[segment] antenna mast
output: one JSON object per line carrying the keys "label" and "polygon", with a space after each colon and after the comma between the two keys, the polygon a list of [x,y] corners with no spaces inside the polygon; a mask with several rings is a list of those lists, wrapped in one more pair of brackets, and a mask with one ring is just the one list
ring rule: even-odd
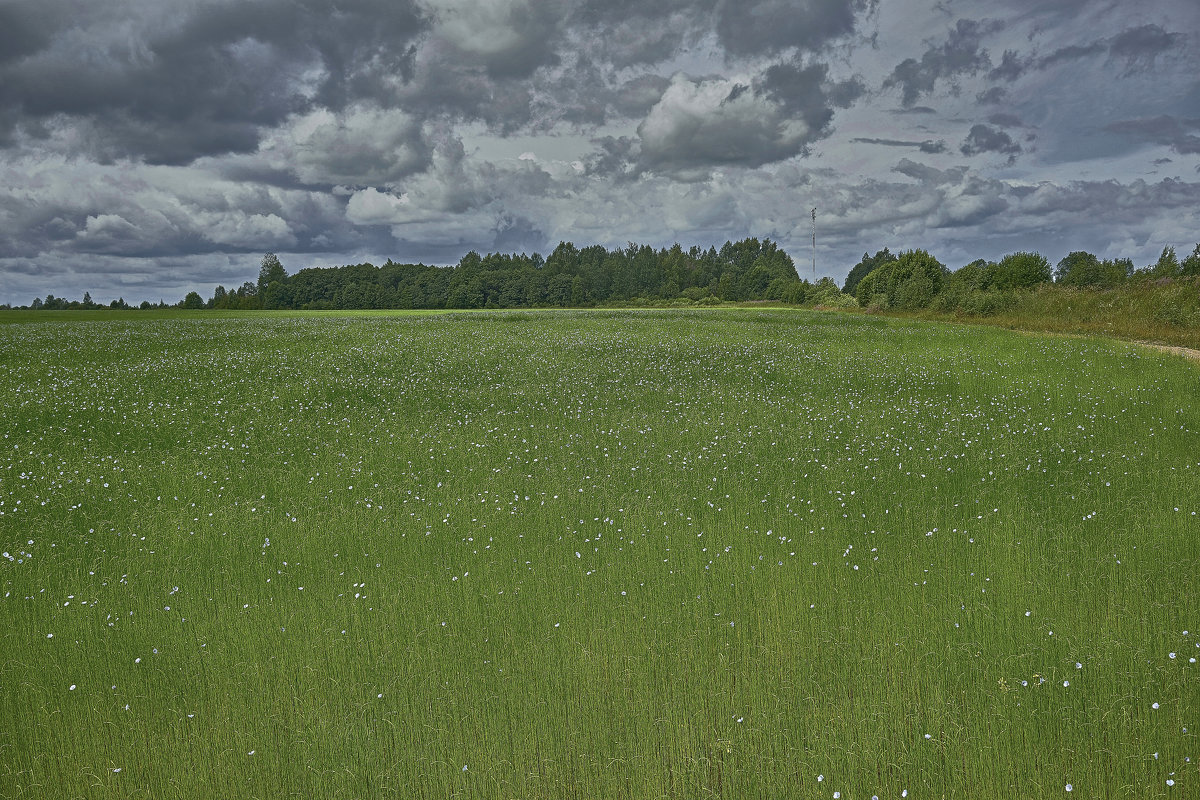
{"label": "antenna mast", "polygon": [[812,268],[814,280],[816,276],[816,245],[815,241],[816,237],[816,208],[811,209],[812,225]]}

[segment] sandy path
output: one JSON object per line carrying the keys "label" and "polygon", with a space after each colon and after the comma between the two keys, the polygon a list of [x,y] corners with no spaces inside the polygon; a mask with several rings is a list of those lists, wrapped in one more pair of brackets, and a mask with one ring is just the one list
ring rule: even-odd
{"label": "sandy path", "polygon": [[1146,342],[1138,342],[1140,345],[1194,360],[1200,361],[1200,350],[1178,346],[1165,345]]}

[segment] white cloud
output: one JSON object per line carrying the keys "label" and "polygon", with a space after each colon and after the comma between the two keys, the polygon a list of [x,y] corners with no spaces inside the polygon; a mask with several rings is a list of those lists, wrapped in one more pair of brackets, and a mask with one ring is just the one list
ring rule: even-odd
{"label": "white cloud", "polygon": [[411,220],[411,203],[407,194],[398,196],[371,188],[366,188],[351,195],[346,208],[346,217],[350,222],[360,225],[394,224]]}
{"label": "white cloud", "polygon": [[562,3],[543,0],[418,0],[418,5],[433,22],[434,39],[447,43],[464,56],[485,65],[495,72],[511,74],[528,74],[532,69],[553,57],[552,40],[561,17]]}
{"label": "white cloud", "polygon": [[801,120],[787,117],[776,103],[753,92],[748,78],[737,77],[693,80],[680,72],[673,77],[670,85],[637,128],[641,143],[641,157],[646,167],[687,179],[703,177],[712,167],[720,165],[755,166],[787,158],[800,153],[809,136],[811,129]]}
{"label": "white cloud", "polygon": [[372,185],[390,185],[428,165],[430,149],[425,141],[420,121],[401,110],[358,105],[339,113],[323,109],[294,117],[284,126],[268,136],[260,147],[260,155],[275,168],[290,170],[302,181],[309,184]]}

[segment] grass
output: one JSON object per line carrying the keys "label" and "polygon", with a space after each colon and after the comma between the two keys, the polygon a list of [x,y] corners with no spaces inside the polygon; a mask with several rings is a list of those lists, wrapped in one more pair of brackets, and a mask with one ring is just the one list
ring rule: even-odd
{"label": "grass", "polygon": [[9,324],[0,334],[0,795],[15,797],[483,797],[487,798],[708,797],[1062,797],[1183,797],[1197,791],[1200,599],[1194,589],[1200,527],[1200,371],[1184,360],[1113,341],[1028,337],[990,329],[784,309],[435,315],[173,315]]}
{"label": "grass", "polygon": [[1088,290],[1048,285],[1033,291],[1006,294],[1003,310],[988,314],[973,315],[961,312],[949,313],[925,311],[897,315],[917,319],[978,323],[1035,332],[1095,335],[1200,349],[1200,278],[1182,278],[1171,281],[1138,280],[1111,290]]}

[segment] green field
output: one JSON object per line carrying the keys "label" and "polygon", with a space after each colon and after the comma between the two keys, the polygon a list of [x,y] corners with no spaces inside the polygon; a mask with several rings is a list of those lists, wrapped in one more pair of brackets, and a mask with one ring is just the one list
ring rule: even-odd
{"label": "green field", "polygon": [[1200,367],[1114,340],[1034,337],[983,328],[787,310],[319,315],[24,317],[0,330],[0,797],[622,798],[1139,798],[1200,796]]}

